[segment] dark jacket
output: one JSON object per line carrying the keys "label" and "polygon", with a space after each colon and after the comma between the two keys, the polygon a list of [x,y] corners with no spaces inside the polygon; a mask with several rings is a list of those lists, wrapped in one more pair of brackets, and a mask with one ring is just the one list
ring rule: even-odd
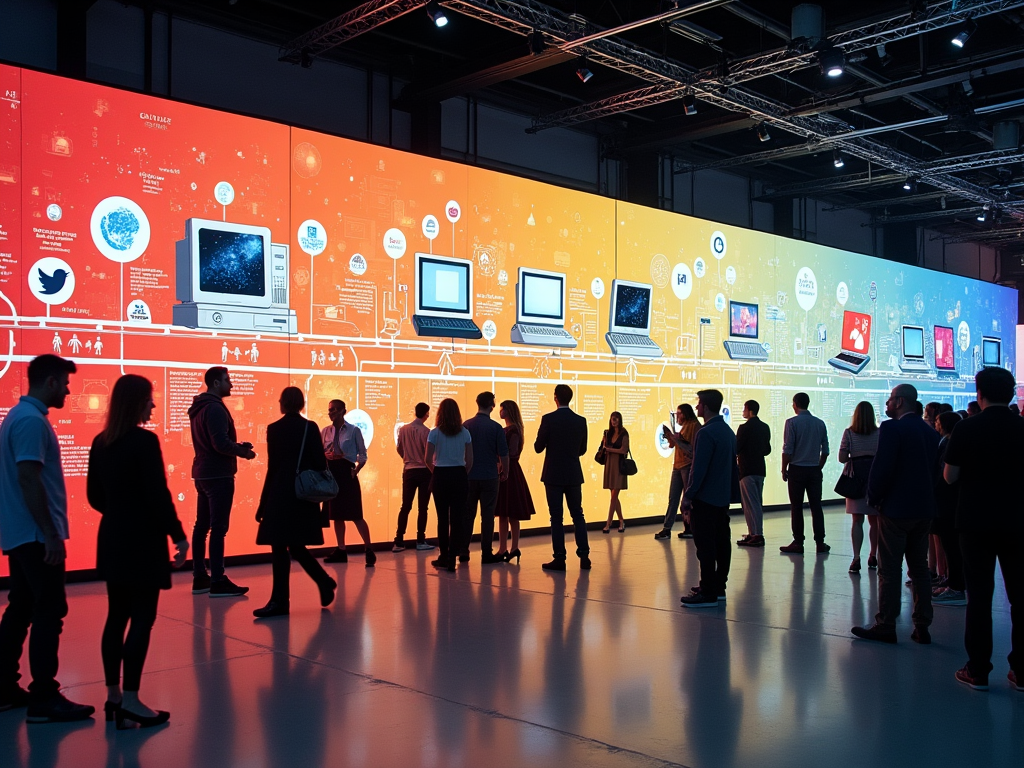
{"label": "dark jacket", "polygon": [[260,545],[323,545],[323,537],[319,504],[298,499],[295,494],[295,479],[301,450],[301,469],[325,470],[328,466],[318,425],[296,414],[287,414],[267,427],[267,471],[257,514],[260,521],[256,543]]}
{"label": "dark jacket", "polygon": [[587,423],[585,418],[565,407],[543,415],[534,447],[537,454],[546,451],[543,464],[541,479],[543,483],[555,485],[581,485],[585,481],[579,458],[587,452]]}
{"label": "dark jacket", "polygon": [[699,501],[711,506],[724,507],[739,499],[738,472],[736,457],[736,435],[720,415],[706,420],[704,426],[698,431],[694,444],[694,454],[684,498],[690,502]]}
{"label": "dark jacket", "polygon": [[161,589],[171,589],[171,571],[168,539],[177,542],[185,539],[186,535],[178,519],[166,478],[159,438],[154,433],[137,426],[109,446],[105,445],[101,434],[95,438],[90,449],[87,482],[88,503],[102,515],[97,538],[97,568],[101,577],[108,582],[127,583]]}
{"label": "dark jacket", "polygon": [[194,397],[193,402],[188,411],[192,439],[195,455],[192,466],[192,478],[200,479],[231,478],[237,473],[237,457],[245,454],[246,449],[237,442],[234,422],[222,399],[205,391]]}
{"label": "dark jacket", "polygon": [[767,477],[765,457],[771,453],[771,431],[768,424],[760,420],[756,415],[738,426],[736,433],[736,450],[740,477],[752,476]]}
{"label": "dark jacket", "polygon": [[943,475],[943,469],[945,465],[945,458],[949,443],[949,435],[940,439],[938,450],[938,470],[935,485],[936,508],[938,517],[954,521],[959,497],[959,482],[950,485],[945,482]]}
{"label": "dark jacket", "polygon": [[867,497],[869,505],[879,510],[881,514],[894,519],[930,519],[935,517],[936,511],[934,489],[939,469],[938,454],[939,434],[920,417],[913,413],[883,422],[879,429],[878,448],[872,464],[868,482]]}

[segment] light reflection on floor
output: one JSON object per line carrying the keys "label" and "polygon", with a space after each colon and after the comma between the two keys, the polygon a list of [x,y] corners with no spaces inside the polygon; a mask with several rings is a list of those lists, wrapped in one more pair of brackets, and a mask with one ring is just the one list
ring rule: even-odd
{"label": "light reflection on floor", "polygon": [[[677,598],[698,580],[692,541],[654,541],[655,527],[631,527],[625,534],[592,532],[594,571],[552,575],[539,569],[550,553],[545,538],[524,538],[522,566],[480,566],[478,559],[454,575],[433,571],[430,553],[382,554],[375,569],[365,569],[358,558],[332,568],[340,585],[337,603],[322,612],[311,582],[294,570],[292,617],[254,623],[250,611],[266,601],[270,585],[269,565],[231,569],[232,579],[252,587],[251,598],[235,600],[191,596],[186,575],[176,575],[175,590],[164,594],[143,685],[143,700],[173,713],[166,729],[118,733],[98,719],[77,726],[25,726],[22,711],[0,714],[0,742],[5,768],[64,766],[120,768],[370,766],[690,766],[694,768],[834,766],[1019,766],[1024,764],[1024,696],[1005,684],[1010,609],[997,587],[995,668],[989,693],[973,692],[952,680],[962,662],[963,608],[937,608],[932,647],[910,643],[909,609],[903,610],[897,647],[853,641],[849,627],[869,622],[875,610],[875,572],[850,576],[847,516],[836,510],[826,516],[832,555],[780,556],[776,546],[788,542],[788,515],[768,515],[766,550],[734,550],[727,607],[693,612],[681,610]],[[100,584],[70,586],[70,611],[63,638],[60,680],[71,698],[101,706],[104,698],[98,646],[106,603]]]}

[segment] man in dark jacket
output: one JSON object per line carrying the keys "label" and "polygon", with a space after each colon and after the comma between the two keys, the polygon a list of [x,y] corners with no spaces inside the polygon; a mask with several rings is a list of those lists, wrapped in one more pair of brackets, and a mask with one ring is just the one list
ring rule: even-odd
{"label": "man in dark jacket", "polygon": [[877,449],[869,476],[867,498],[869,505],[879,510],[878,575],[878,609],[873,627],[852,627],[852,633],[860,638],[890,643],[897,642],[895,624],[901,609],[902,560],[906,557],[913,590],[914,611],[912,616],[915,627],[910,639],[922,644],[931,643],[929,629],[933,616],[930,575],[927,562],[928,538],[936,509],[934,490],[938,469],[938,434],[916,413],[917,391],[912,385],[902,384],[895,387],[886,403],[886,415],[891,418],[880,425]]}
{"label": "man in dark jacket", "polygon": [[[203,378],[208,389],[195,397],[188,413],[195,456],[192,467],[192,475],[197,491],[197,515],[192,538],[194,579],[192,594],[210,593],[210,597],[231,597],[244,595],[249,589],[233,584],[224,573],[224,542],[228,527],[234,491],[238,457],[250,460],[256,456],[251,443],[237,443],[233,420],[222,399],[230,395],[232,385],[227,368],[218,366],[209,369]],[[209,538],[210,574],[206,569],[206,554],[207,534]]]}
{"label": "man in dark jacket", "polygon": [[582,504],[582,486],[584,478],[579,458],[587,451],[587,422],[585,418],[571,411],[569,407],[574,392],[568,385],[558,384],[553,392],[557,410],[543,415],[534,447],[537,453],[546,452],[543,464],[541,480],[545,487],[550,516],[554,560],[542,565],[547,570],[566,571],[563,495],[573,522],[576,545],[581,569],[590,570],[589,544]]}
{"label": "man in dark jacket", "polygon": [[766,468],[765,457],[771,453],[771,431],[769,425],[758,419],[759,403],[754,400],[748,400],[744,405],[743,416],[746,421],[738,427],[736,434],[736,448],[742,506],[748,530],[747,535],[737,542],[738,546],[757,547],[765,547],[765,540],[763,534],[763,489],[766,476]]}

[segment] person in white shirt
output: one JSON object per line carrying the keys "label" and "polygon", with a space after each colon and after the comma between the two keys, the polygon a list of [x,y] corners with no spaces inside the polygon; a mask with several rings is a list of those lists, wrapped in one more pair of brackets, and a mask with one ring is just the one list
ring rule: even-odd
{"label": "person in white shirt", "polygon": [[339,493],[333,500],[324,503],[325,511],[333,522],[337,538],[337,548],[324,559],[329,563],[348,563],[345,540],[346,522],[353,522],[364,543],[366,567],[374,567],[377,558],[371,547],[369,528],[363,517],[361,491],[358,474],[367,462],[367,453],[361,429],[345,420],[346,406],[342,400],[330,400],[328,411],[331,424],[323,428],[321,435],[329,467],[339,487]]}
{"label": "person in white shirt", "polygon": [[420,402],[415,407],[416,419],[400,428],[396,444],[396,450],[404,462],[402,481],[402,503],[398,517],[396,533],[392,552],[401,552],[406,548],[404,539],[414,498],[418,493],[418,511],[415,548],[424,552],[435,548],[426,542],[425,535],[430,491],[431,473],[425,462],[425,456],[428,436],[430,429],[424,424],[430,412],[429,404]]}

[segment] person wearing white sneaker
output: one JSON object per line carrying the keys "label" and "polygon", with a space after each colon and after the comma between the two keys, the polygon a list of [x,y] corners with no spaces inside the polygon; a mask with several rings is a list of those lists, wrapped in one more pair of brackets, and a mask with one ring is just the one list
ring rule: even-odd
{"label": "person wearing white sneaker", "polygon": [[956,526],[962,542],[967,600],[965,624],[965,646],[969,661],[957,674],[957,679],[966,684],[987,680],[992,667],[993,636],[991,606],[994,589],[994,570],[998,559],[1011,611],[1011,650],[1008,659],[1014,686],[1024,673],[1024,507],[1020,505],[1019,475],[1024,462],[1024,420],[1012,413],[1008,405],[1015,397],[1015,380],[1010,371],[994,367],[980,370],[975,378],[980,413],[956,424],[950,437],[943,474],[947,482],[961,484],[956,514]]}

